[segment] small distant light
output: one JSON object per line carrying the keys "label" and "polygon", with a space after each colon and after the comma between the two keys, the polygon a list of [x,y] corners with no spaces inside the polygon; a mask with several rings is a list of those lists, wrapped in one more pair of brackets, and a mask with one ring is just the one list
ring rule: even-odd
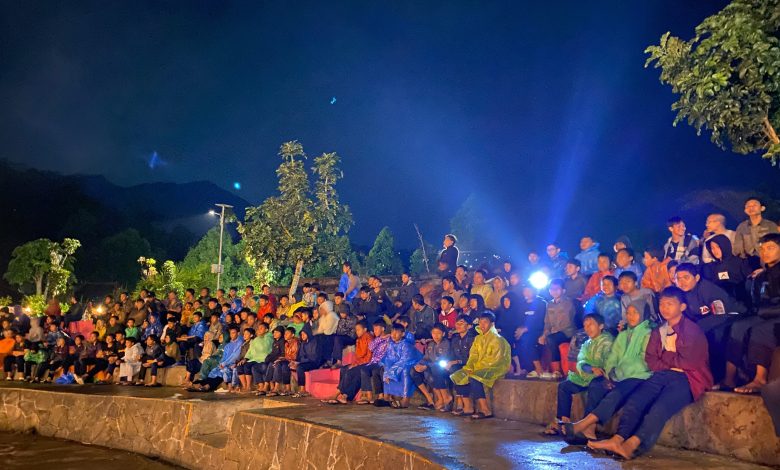
{"label": "small distant light", "polygon": [[241,186],[242,187],[240,182],[234,182],[233,184],[233,188],[236,190],[241,190]]}
{"label": "small distant light", "polygon": [[546,288],[549,284],[550,280],[548,276],[544,272],[540,271],[536,271],[529,277],[529,281],[533,287],[539,290]]}

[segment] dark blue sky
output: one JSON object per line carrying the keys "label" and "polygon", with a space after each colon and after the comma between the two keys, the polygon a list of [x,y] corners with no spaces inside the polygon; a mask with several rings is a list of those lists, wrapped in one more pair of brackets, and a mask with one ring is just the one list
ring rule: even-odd
{"label": "dark blue sky", "polygon": [[[659,210],[651,225],[675,211],[674,199],[691,188],[777,184],[779,174],[759,158],[724,154],[688,126],[672,127],[671,90],[658,82],[658,71],[644,69],[644,48],[669,30],[688,39],[701,19],[721,9],[725,1],[652,1],[648,2],[604,1],[589,9],[581,2],[344,2],[145,2],[2,2],[0,21],[0,158],[67,173],[103,174],[118,184],[209,179],[226,188],[241,181],[241,196],[255,203],[274,191],[279,143],[298,138],[311,156],[334,150],[342,156],[345,178],[340,192],[355,214],[354,242],[369,243],[383,225],[390,225],[403,246],[414,246],[413,221],[437,244],[455,210],[472,191],[485,194],[485,213],[501,227],[499,237],[515,243],[577,238],[584,229],[612,239],[627,229],[619,224],[623,215],[650,208]],[[154,150],[167,164],[150,171],[145,161]]]}

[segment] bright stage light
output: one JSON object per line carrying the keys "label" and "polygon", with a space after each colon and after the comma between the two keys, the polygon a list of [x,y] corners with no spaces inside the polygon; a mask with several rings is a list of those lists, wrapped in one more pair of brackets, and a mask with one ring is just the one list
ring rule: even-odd
{"label": "bright stage light", "polygon": [[548,276],[544,272],[540,271],[535,271],[537,272],[532,273],[528,280],[534,288],[540,290],[546,288],[549,284],[550,280]]}

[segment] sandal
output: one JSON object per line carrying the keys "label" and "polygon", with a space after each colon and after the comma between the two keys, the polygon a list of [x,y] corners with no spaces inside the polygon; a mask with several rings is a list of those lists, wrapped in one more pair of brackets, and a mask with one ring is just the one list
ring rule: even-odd
{"label": "sandal", "polygon": [[464,409],[457,409],[450,412],[455,416],[464,416],[466,413],[462,410]]}
{"label": "sandal", "polygon": [[361,399],[356,402],[357,405],[366,405],[371,404],[373,403],[367,400]]}
{"label": "sandal", "polygon": [[480,420],[493,418],[494,416],[493,414],[487,415],[481,412],[474,413],[476,414],[471,415],[471,419],[474,420]]}
{"label": "sandal", "polygon": [[416,407],[421,410],[432,411],[435,409],[434,405],[429,403],[427,403]]}
{"label": "sandal", "polygon": [[275,392],[268,392],[263,396],[268,397],[274,397],[279,396],[279,393]]}
{"label": "sandal", "polygon": [[734,390],[735,393],[746,395],[759,394],[764,384],[756,384],[753,382],[751,382],[741,387],[735,387]]}
{"label": "sandal", "polygon": [[396,400],[397,401],[392,401],[390,404],[391,407],[395,409],[405,409],[409,407],[407,406],[403,406],[401,402]]}

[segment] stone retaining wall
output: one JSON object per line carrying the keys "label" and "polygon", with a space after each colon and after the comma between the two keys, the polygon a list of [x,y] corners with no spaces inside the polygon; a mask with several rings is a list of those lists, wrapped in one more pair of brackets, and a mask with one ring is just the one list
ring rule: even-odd
{"label": "stone retaining wall", "polygon": [[[698,402],[687,407],[668,422],[659,440],[659,444],[669,447],[695,450],[733,457],[750,462],[776,466],[780,466],[780,438],[776,437],[771,419],[760,397],[756,396],[742,396],[730,393],[708,392]],[[555,417],[557,402],[557,383],[544,381],[502,380],[496,383],[493,392],[494,411],[497,417],[535,423],[542,425],[551,422]],[[575,419],[582,417],[583,411],[581,396],[575,396],[572,414]],[[605,432],[615,432],[616,418],[605,426]]]}
{"label": "stone retaining wall", "polygon": [[222,469],[267,468],[282,469],[321,468],[422,469],[440,469],[444,467],[413,452],[385,443],[324,426],[269,416],[245,410],[250,407],[292,406],[284,402],[245,400],[220,400],[195,402],[167,399],[83,394],[40,390],[3,388],[0,392],[0,430],[22,432],[33,430],[42,435],[130,451],[193,469],[214,468]]}

